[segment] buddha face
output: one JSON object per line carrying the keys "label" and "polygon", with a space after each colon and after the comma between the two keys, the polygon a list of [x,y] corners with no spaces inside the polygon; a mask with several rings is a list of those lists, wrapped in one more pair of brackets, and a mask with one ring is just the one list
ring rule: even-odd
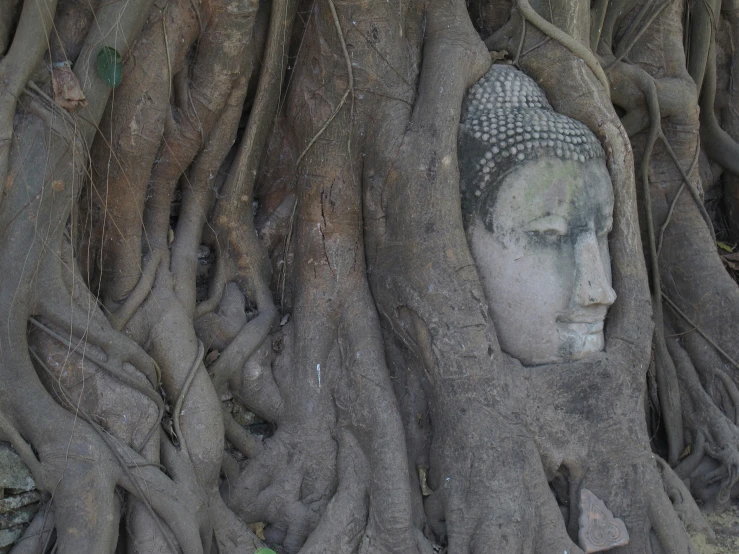
{"label": "buddha face", "polygon": [[471,249],[481,276],[496,328],[503,350],[528,365],[577,360],[604,349],[604,321],[608,309],[617,297],[611,286],[611,272],[607,236],[611,228],[614,202],[610,177],[602,158],[584,162],[545,158],[521,165],[503,178],[484,224],[479,215],[471,223],[469,229]]}

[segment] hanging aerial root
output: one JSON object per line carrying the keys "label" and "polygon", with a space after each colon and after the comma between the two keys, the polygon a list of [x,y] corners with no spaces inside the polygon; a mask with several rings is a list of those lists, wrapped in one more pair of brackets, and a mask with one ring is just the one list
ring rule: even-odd
{"label": "hanging aerial root", "polygon": [[204,347],[202,342],[198,338],[198,347],[196,356],[186,378],[182,388],[179,394],[174,407],[172,416],[174,428],[182,448],[187,453],[188,451],[185,442],[185,438],[180,426],[180,418],[183,402],[186,397],[195,376],[202,363],[204,354]]}
{"label": "hanging aerial root", "polygon": [[644,24],[637,29],[637,25],[639,25],[649,9],[653,7],[653,2],[645,2],[634,21],[632,22],[623,38],[620,41],[615,54],[615,58],[605,67],[605,72],[609,72],[613,67],[624,59],[628,55],[632,48],[654,21],[670,4],[669,0],[663,2],[656,7],[649,16]]}
{"label": "hanging aerial root", "polygon": [[[678,200],[682,192],[690,181],[690,177],[697,167],[700,156],[700,142],[696,146],[695,154],[690,166],[680,187],[672,200],[665,220],[661,226],[660,231],[659,240],[657,246],[657,257],[661,253],[665,232],[669,225]],[[666,138],[662,135],[663,142],[667,142]],[[677,163],[676,156],[672,159]],[[682,169],[681,165],[677,164],[679,168]]]}
{"label": "hanging aerial root", "polygon": [[654,338],[656,370],[660,406],[663,411],[668,439],[668,459],[671,464],[676,464],[684,446],[683,427],[681,415],[680,400],[676,370],[665,343],[661,295],[662,289],[655,234],[655,228],[651,203],[651,191],[649,179],[649,171],[651,156],[655,144],[661,133],[661,117],[656,86],[653,78],[640,68],[632,65],[631,70],[632,77],[644,96],[647,104],[650,123],[649,132],[640,164],[640,176],[642,183],[642,193],[647,223],[649,257],[651,273],[654,317]]}
{"label": "hanging aerial root", "polygon": [[679,316],[683,319],[694,329],[727,360],[739,371],[739,363],[735,360],[727,353],[714,341],[678,307],[663,291],[662,297]]}
{"label": "hanging aerial root", "polygon": [[528,0],[518,0],[516,6],[520,14],[543,33],[561,44],[576,56],[582,59],[601,83],[606,95],[610,96],[610,85],[607,77],[602,67],[592,51],[575,39],[539,15],[530,4]]}
{"label": "hanging aerial root", "polygon": [[712,236],[714,243],[716,239],[712,221],[704,206],[702,199],[700,198],[700,194],[682,167],[671,145],[662,132],[660,137],[664,143],[665,147],[680,173],[684,183],[690,192],[706,224],[708,229]]}

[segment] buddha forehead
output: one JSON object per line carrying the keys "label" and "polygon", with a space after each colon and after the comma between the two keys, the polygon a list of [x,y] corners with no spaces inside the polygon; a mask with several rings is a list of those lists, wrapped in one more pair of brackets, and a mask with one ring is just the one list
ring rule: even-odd
{"label": "buddha forehead", "polygon": [[497,220],[499,228],[503,220],[509,225],[524,226],[541,217],[556,217],[575,226],[593,218],[597,223],[605,224],[611,216],[614,202],[610,178],[604,162],[600,158],[583,162],[571,160],[562,160],[552,157],[538,159],[518,166],[493,185],[498,190],[486,197],[487,201],[479,212],[490,231]]}

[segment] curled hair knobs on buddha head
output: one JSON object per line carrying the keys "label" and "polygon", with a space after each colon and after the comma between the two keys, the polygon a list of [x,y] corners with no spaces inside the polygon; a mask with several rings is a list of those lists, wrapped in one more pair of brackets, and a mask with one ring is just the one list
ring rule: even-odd
{"label": "curled hair knobs on buddha head", "polygon": [[459,132],[458,153],[464,216],[482,207],[487,215],[496,184],[504,175],[517,166],[539,158],[546,157],[585,162],[592,159],[605,157],[601,144],[595,136],[584,124],[567,116],[554,112],[544,93],[533,79],[509,65],[495,64],[479,81],[468,90],[463,106]]}

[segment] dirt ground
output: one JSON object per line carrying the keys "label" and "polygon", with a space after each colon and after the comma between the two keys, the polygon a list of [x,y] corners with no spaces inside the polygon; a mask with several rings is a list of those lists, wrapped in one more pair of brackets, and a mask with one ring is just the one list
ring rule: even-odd
{"label": "dirt ground", "polygon": [[697,549],[700,554],[739,554],[739,504],[736,504],[722,514],[711,514],[706,517],[708,522],[714,530],[716,537],[715,543],[711,543],[704,535],[693,535],[693,540]]}

